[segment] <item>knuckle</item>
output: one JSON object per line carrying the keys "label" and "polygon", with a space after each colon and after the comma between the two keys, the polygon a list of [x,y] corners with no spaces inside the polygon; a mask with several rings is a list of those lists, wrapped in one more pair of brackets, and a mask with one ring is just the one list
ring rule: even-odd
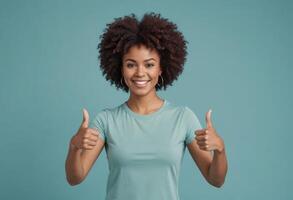
{"label": "knuckle", "polygon": [[87,138],[87,134],[85,132],[84,135],[82,137],[83,139]]}
{"label": "knuckle", "polygon": [[98,138],[98,133],[97,132],[93,132],[92,135],[94,138]]}
{"label": "knuckle", "polygon": [[92,134],[89,132],[88,131],[85,135],[86,138],[90,138]]}
{"label": "knuckle", "polygon": [[83,141],[84,144],[86,144],[88,140],[87,138],[84,138]]}

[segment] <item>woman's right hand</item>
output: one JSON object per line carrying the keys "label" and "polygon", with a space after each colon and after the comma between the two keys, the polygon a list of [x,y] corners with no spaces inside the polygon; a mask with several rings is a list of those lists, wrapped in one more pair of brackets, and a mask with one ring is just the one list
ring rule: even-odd
{"label": "woman's right hand", "polygon": [[83,109],[83,121],[79,129],[75,135],[72,138],[70,142],[71,148],[88,150],[92,150],[96,145],[99,138],[99,133],[97,130],[90,128],[88,128],[89,124],[89,115],[86,109]]}

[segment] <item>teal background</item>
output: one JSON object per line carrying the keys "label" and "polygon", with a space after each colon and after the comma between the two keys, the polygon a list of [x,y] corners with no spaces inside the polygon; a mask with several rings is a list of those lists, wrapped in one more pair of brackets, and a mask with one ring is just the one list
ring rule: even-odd
{"label": "teal background", "polygon": [[293,162],[291,148],[293,139],[290,126],[292,122],[292,65],[293,5],[292,1],[238,1],[161,1],[115,1],[111,0],[105,1],[46,1],[42,0],[18,1],[1,0],[0,13],[0,95],[1,114],[0,165],[0,199],[104,199],[108,169],[105,151],[101,154],[84,183],[72,187],[65,180],[65,163],[70,139],[79,127],[82,120],[82,107],[89,111],[91,120],[97,111],[103,108],[116,106],[127,99],[129,95],[109,84],[102,75],[97,60],[98,52],[96,48],[101,34],[106,24],[112,22],[114,18],[133,13],[140,16],[147,11],[159,12],[165,17],[176,23],[188,42],[188,56],[184,72],[174,84],[165,91],[158,92],[160,96],[178,104],[189,106],[198,116],[203,126],[205,126],[205,113],[212,107],[212,120],[218,132],[225,142],[228,160],[228,171],[225,184],[220,188],[215,188],[206,182],[186,150],[180,178],[180,194],[182,200],[231,199],[235,200],[258,199],[293,199],[291,166]]}

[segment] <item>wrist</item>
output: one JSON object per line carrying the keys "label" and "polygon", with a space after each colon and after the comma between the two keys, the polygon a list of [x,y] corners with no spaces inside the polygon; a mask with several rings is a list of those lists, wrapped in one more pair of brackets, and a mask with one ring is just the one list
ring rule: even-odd
{"label": "wrist", "polygon": [[219,147],[216,149],[215,150],[216,153],[223,153],[225,150],[225,146],[223,141],[221,140]]}
{"label": "wrist", "polygon": [[214,150],[215,153],[222,154],[225,150],[224,146],[223,148],[217,149]]}

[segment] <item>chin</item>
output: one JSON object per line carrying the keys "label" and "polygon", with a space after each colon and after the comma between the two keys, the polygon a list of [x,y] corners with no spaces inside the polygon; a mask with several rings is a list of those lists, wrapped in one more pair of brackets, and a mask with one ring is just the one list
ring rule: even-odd
{"label": "chin", "polygon": [[155,85],[152,84],[152,81],[148,81],[150,82],[146,85],[148,86],[142,87],[137,87],[131,80],[130,83],[128,86],[130,93],[136,96],[145,96],[152,92],[153,90],[156,91],[155,89]]}
{"label": "chin", "polygon": [[134,90],[130,90],[131,93],[136,96],[145,96],[151,92],[149,90],[141,91]]}
{"label": "chin", "polygon": [[134,88],[130,89],[130,91],[133,95],[140,96],[145,96],[149,94],[150,92],[151,94],[152,88],[148,89],[149,88],[141,89],[135,88],[133,89]]}

